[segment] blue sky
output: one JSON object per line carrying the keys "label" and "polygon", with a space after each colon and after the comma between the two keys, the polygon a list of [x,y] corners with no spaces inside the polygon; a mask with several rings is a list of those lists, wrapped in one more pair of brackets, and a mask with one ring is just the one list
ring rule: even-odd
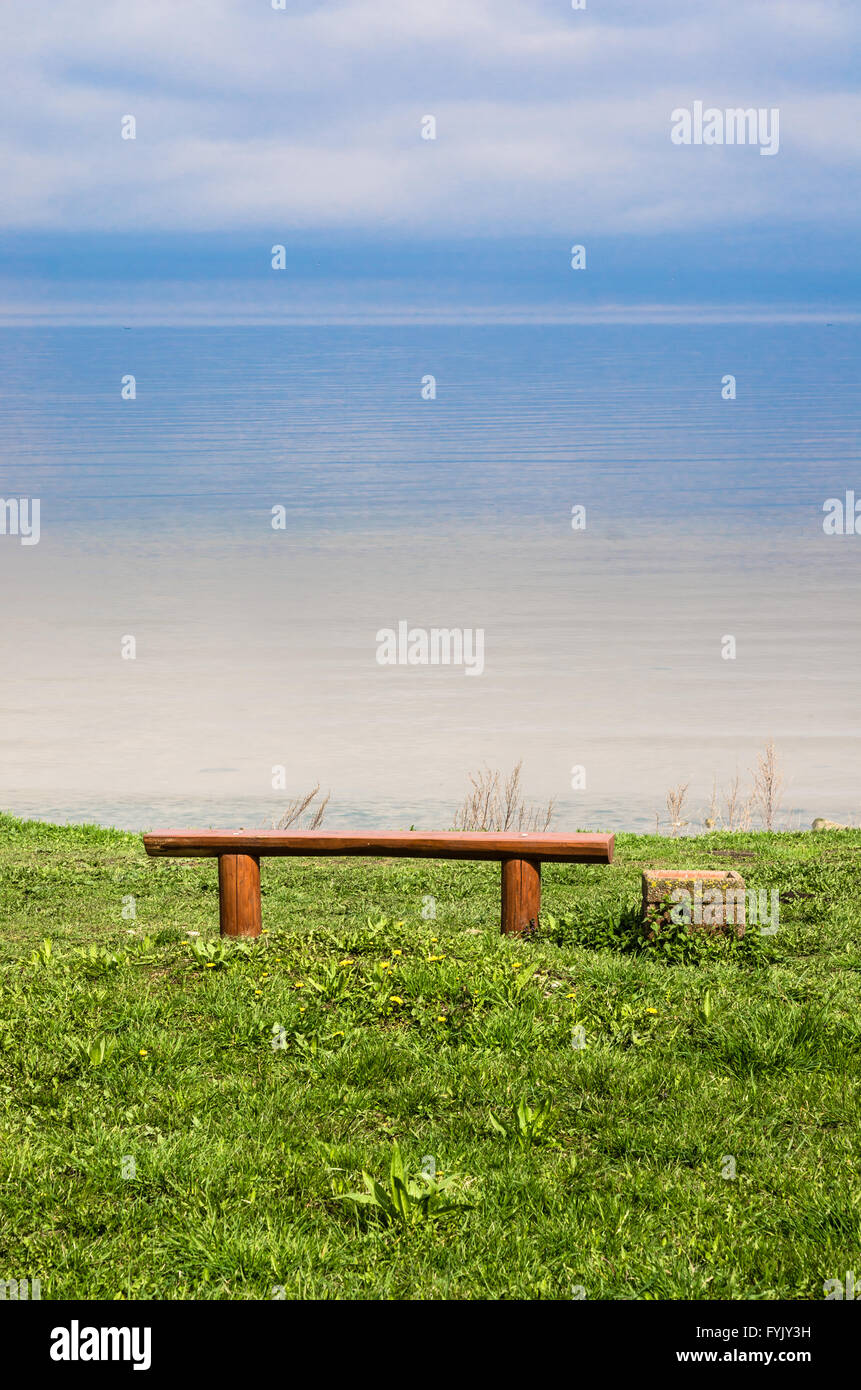
{"label": "blue sky", "polygon": [[[289,0],[283,12],[266,0],[70,0],[58,7],[7,0],[0,12],[0,39],[9,67],[0,97],[3,186],[0,225],[2,322],[105,317],[289,315],[531,312],[561,315],[680,305],[694,316],[770,304],[779,312],[835,312],[861,303],[857,254],[861,108],[858,84],[861,7],[853,0],[588,0],[585,12],[562,0]],[[698,100],[708,106],[780,109],[780,149],[771,159],[752,147],[676,147],[669,138],[672,111]],[[267,259],[274,243],[288,246],[288,269],[278,283]],[[586,244],[589,269],[578,276],[568,265],[567,246]],[[421,139],[422,117],[436,118],[437,139]],[[121,120],[136,119],[136,140],[121,140]]]}

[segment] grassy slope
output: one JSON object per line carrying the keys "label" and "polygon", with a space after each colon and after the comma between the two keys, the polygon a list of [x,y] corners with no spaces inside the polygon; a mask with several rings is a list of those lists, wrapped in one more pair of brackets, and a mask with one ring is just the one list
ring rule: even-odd
{"label": "grassy slope", "polygon": [[[576,1284],[591,1298],[822,1298],[822,1281],[861,1267],[858,1080],[861,1055],[861,833],[713,835],[693,842],[620,835],[613,868],[545,867],[544,907],[576,918],[557,940],[518,942],[498,937],[498,867],[419,862],[267,861],[264,870],[264,938],[248,953],[211,968],[193,958],[188,930],[217,942],[216,864],[147,861],[135,836],[87,827],[62,828],[0,819],[0,1278],[41,1276],[43,1298],[269,1298],[277,1285],[290,1297],[571,1297]],[[640,867],[652,865],[739,866],[751,886],[781,889],[781,928],[763,960],[714,960],[687,966],[576,944],[584,923],[615,919],[637,899]],[[335,1194],[361,1185],[361,1169],[385,1176],[395,1136],[412,1172],[431,1154],[469,1210],[403,1232],[358,1215]],[[507,1123],[519,1099],[553,1101],[552,1145],[519,1145],[493,1131],[488,1110]],[[114,1054],[94,1066],[84,1049],[101,1034],[117,1039]],[[437,899],[436,921],[420,916],[426,893]],[[284,1025],[286,1048],[271,1047],[272,1024]],[[46,936],[53,944],[47,964],[32,956]],[[136,897],[137,920],[122,918],[125,896]],[[585,1027],[586,1048],[570,1045],[576,1023]],[[736,1181],[721,1176],[728,1154],[737,1161]],[[121,1176],[130,1154],[138,1175]]]}

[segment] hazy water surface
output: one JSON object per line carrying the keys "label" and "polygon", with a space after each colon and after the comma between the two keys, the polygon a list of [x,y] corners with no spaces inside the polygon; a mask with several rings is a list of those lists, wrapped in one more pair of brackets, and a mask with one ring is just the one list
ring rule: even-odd
{"label": "hazy water surface", "polygon": [[[41,498],[40,544],[0,536],[4,620],[0,637],[0,805],[19,813],[130,825],[165,823],[259,824],[276,814],[288,795],[319,781],[333,792],[329,824],[447,825],[473,767],[523,761],[526,784],[536,797],[558,796],[558,827],[652,825],[670,784],[690,782],[690,816],[699,816],[712,785],[748,768],[756,748],[773,736],[787,773],[786,818],[858,818],[861,536],[825,536],[822,502],[860,486],[858,328],[821,325],[120,329],[21,329],[0,331],[0,496]],[[484,629],[485,671],[475,678],[456,668],[378,666],[375,633],[402,620],[413,626]],[[724,374],[737,376],[737,400],[720,398]],[[274,765],[287,768],[287,793],[271,789]],[[586,530],[571,530],[571,507],[586,506]],[[137,399],[121,400],[121,378],[135,375]],[[572,766],[586,768],[586,789],[571,791]],[[422,400],[421,379],[436,377],[437,399]],[[121,641],[135,636],[136,660],[121,659]],[[271,528],[274,505],[286,508],[286,529]],[[726,635],[736,638],[736,660],[720,657]]]}

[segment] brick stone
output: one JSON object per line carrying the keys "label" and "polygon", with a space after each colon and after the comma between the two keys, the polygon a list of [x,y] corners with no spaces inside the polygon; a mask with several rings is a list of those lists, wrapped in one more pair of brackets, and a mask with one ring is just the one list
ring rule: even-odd
{"label": "brick stone", "polygon": [[[735,870],[651,869],[642,872],[642,913],[644,922],[650,909],[656,909],[669,899],[674,907],[686,907],[690,912],[690,932],[703,931],[714,934],[727,934],[733,931],[740,937],[744,935],[746,920],[745,880]],[[687,899],[679,896],[681,890],[689,895]]]}

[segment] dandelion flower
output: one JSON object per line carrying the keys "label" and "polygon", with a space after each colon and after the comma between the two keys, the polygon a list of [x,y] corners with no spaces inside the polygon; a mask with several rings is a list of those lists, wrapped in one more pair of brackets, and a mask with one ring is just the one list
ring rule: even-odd
{"label": "dandelion flower", "polygon": [[148,1053],[147,1049],[140,1049],[139,1051],[139,1055],[143,1057],[147,1056],[149,1054]]}

